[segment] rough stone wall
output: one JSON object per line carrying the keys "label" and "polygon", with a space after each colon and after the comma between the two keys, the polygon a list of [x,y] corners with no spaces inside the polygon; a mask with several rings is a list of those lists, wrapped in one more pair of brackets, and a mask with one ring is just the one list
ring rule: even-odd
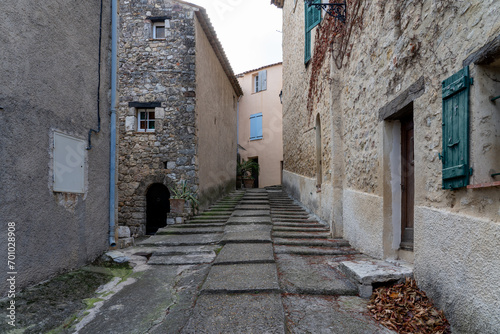
{"label": "rough stone wall", "polygon": [[[442,150],[442,116],[441,82],[468,64],[475,83],[471,88],[470,107],[471,127],[470,142],[471,166],[475,170],[470,185],[498,180],[490,176],[500,166],[499,145],[499,107],[489,101],[489,97],[498,95],[499,51],[497,42],[496,63],[476,64],[467,61],[485,45],[499,39],[500,25],[497,13],[500,9],[498,1],[423,1],[364,1],[362,30],[354,31],[349,44],[353,46],[340,70],[333,66],[330,78],[321,78],[322,85],[331,85],[330,95],[324,94],[324,100],[331,98],[332,132],[323,132],[323,136],[331,136],[335,189],[344,193],[331,207],[342,220],[344,235],[355,246],[374,256],[386,258],[404,256],[400,249],[400,201],[396,190],[399,186],[401,162],[395,161],[399,132],[396,121],[383,121],[380,112],[405,95],[410,96],[399,108],[412,101],[415,132],[415,230],[414,253],[415,272],[418,282],[445,311],[456,333],[495,333],[500,327],[497,302],[500,296],[500,282],[495,273],[500,267],[499,259],[490,252],[498,243],[500,197],[497,187],[451,190],[442,190],[442,164],[438,157]],[[309,117],[303,92],[307,90],[307,70],[298,65],[303,55],[303,12],[300,1],[294,13],[292,1],[284,1],[284,80],[289,99],[284,106],[285,167],[298,174],[288,186],[298,188],[314,174],[315,166],[306,162],[312,160],[310,154],[313,141],[304,140],[298,134]],[[472,265],[471,260],[477,258],[488,265]],[[418,94],[413,91],[420,81],[422,86]],[[300,191],[298,197],[315,197]],[[361,204],[365,206],[362,211],[355,208]],[[315,204],[305,200],[313,210]],[[294,162],[294,156],[304,161]],[[377,213],[368,218],[367,212]]]}
{"label": "rough stone wall", "polygon": [[[132,234],[142,235],[145,231],[146,213],[146,189],[153,183],[158,182],[173,187],[181,180],[185,180],[194,192],[198,192],[199,182],[196,170],[196,150],[197,144],[195,122],[195,23],[193,7],[174,1],[129,1],[121,0],[120,5],[119,81],[119,103],[118,107],[119,123],[119,174],[118,178],[119,200],[119,224],[130,226]],[[129,102],[161,102],[161,106],[155,108],[156,128],[154,133],[137,132],[137,109],[129,106]],[[152,38],[152,23],[149,17],[166,17],[166,38],[162,40]]]}
{"label": "rough stone wall", "polygon": [[[35,3],[28,0],[2,0],[0,15],[0,102],[0,228],[0,247],[3,259],[7,260],[7,242],[8,222],[15,222],[15,266],[17,291],[27,286],[41,282],[61,272],[76,268],[96,258],[108,248],[109,158],[109,83],[110,71],[109,67],[110,1],[104,0],[103,8],[102,44],[99,46],[100,0],[69,2],[50,0]],[[100,103],[101,132],[92,136],[92,150],[85,150],[84,167],[86,171],[85,194],[53,192],[53,137],[56,130],[86,142],[89,129],[97,129],[98,56],[100,47],[102,52]],[[6,263],[0,275],[0,296],[5,296],[7,290]]]}

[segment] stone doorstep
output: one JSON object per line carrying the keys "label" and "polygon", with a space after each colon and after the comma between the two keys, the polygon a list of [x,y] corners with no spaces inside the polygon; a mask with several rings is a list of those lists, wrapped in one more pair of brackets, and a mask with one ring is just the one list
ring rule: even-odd
{"label": "stone doorstep", "polygon": [[382,283],[394,281],[401,281],[408,277],[413,277],[413,268],[410,264],[399,261],[392,263],[385,261],[373,259],[375,260],[357,261],[347,261],[341,262],[338,268],[353,282],[357,284],[360,297],[365,298],[370,298],[373,292],[373,283]]}

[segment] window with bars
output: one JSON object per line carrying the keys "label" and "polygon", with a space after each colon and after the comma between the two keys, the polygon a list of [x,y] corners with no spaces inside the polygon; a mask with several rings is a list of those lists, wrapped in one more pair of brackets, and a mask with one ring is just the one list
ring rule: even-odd
{"label": "window with bars", "polygon": [[140,132],[154,132],[155,130],[155,110],[153,109],[139,109],[137,110],[138,122],[138,127],[137,131]]}

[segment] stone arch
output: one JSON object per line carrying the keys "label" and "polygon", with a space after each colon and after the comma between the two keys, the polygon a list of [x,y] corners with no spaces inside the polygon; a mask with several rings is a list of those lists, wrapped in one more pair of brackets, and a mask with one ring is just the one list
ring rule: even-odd
{"label": "stone arch", "polygon": [[168,188],[175,187],[175,185],[172,180],[162,172],[157,172],[143,177],[139,183],[139,186],[135,190],[132,196],[133,206],[133,212],[132,216],[134,219],[129,226],[132,233],[138,236],[146,234],[147,210],[147,200],[146,196],[149,189],[153,184],[161,184]]}

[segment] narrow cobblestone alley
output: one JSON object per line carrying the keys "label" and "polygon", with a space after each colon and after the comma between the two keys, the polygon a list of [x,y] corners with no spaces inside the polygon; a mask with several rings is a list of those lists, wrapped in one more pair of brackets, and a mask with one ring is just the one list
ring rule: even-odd
{"label": "narrow cobblestone alley", "polygon": [[83,333],[342,333],[393,333],[373,321],[366,313],[366,300],[357,296],[357,287],[337,268],[342,261],[367,258],[355,250],[343,239],[331,239],[329,229],[314,219],[279,188],[275,187],[267,189],[251,189],[234,192],[185,224],[170,225],[128,251],[136,259],[150,259],[140,266],[140,274],[80,322],[76,332]]}

